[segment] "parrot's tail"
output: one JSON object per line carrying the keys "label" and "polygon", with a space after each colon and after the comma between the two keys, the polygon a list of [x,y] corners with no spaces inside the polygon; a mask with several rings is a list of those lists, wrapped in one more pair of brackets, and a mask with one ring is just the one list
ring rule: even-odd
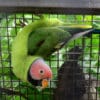
{"label": "parrot's tail", "polygon": [[93,31],[95,29],[91,29],[81,32],[78,33],[72,36],[72,39],[71,37],[70,41],[73,40],[74,40],[80,37],[89,33]]}

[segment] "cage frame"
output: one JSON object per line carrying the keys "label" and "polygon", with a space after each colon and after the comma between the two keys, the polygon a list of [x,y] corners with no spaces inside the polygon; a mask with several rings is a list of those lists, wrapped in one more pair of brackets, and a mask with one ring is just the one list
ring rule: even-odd
{"label": "cage frame", "polygon": [[17,12],[29,12],[33,13],[31,12],[38,13],[50,13],[55,14],[53,13],[59,14],[57,13],[62,14],[87,14],[96,15],[100,14],[100,1],[98,0],[77,0],[79,1],[71,0],[37,0],[39,1],[35,0],[7,0],[3,1],[5,0],[0,0],[0,12],[14,12],[12,13]]}

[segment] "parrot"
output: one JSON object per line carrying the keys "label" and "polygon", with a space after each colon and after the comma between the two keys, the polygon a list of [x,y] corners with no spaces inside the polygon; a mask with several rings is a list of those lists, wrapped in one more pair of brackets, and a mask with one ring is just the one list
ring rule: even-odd
{"label": "parrot", "polygon": [[82,53],[82,49],[78,46],[74,46],[76,47],[72,48],[67,52],[68,56],[69,57],[65,57],[68,58],[62,65],[58,71],[58,78],[57,87],[54,91],[54,97],[53,97],[54,99],[52,100],[87,100],[83,98],[85,97],[84,96],[86,92],[87,81],[85,80],[85,76],[83,72],[82,65],[81,67],[78,63],[78,60]]}
{"label": "parrot", "polygon": [[[51,68],[46,64],[45,59],[46,59],[54,52],[60,49],[67,43],[71,40],[77,39],[79,37],[93,31],[93,30],[90,25],[89,27],[88,25],[83,27],[83,25],[79,27],[76,25],[75,24],[76,28],[80,28],[84,31],[81,32],[81,31],[74,32],[76,33],[72,35],[66,28],[71,29],[71,27],[62,27],[66,25],[65,23],[56,18],[42,18],[39,20],[33,21],[33,22],[23,27],[17,34],[12,44],[12,52],[11,56],[12,68],[13,73],[21,80],[24,82],[26,82],[30,83],[37,88],[39,88],[39,90],[45,89],[49,84],[50,80],[52,79],[53,75]],[[73,29],[73,26],[72,27]]]}

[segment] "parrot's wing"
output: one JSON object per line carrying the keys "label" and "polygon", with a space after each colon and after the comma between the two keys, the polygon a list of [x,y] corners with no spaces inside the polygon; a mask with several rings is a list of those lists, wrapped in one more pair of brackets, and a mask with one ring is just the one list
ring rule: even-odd
{"label": "parrot's wing", "polygon": [[87,30],[92,29],[92,26],[88,25],[80,25],[76,26],[78,25],[74,26],[71,25],[67,26],[57,26],[60,28],[64,30],[64,31],[68,31],[68,32],[72,34],[70,35],[73,35]]}
{"label": "parrot's wing", "polygon": [[28,43],[30,47],[28,47],[29,54],[33,54],[32,53],[36,55],[41,55],[42,57],[46,57],[53,53],[55,51],[59,48],[60,48],[63,43],[63,41],[64,41],[70,37],[71,37],[70,33],[59,28],[55,27],[43,27],[45,28],[40,28],[36,30],[34,34],[29,37],[29,41]]}
{"label": "parrot's wing", "polygon": [[[68,31],[67,31],[61,27],[57,26],[59,27],[47,27],[39,28],[34,31],[34,34],[31,34],[29,38],[28,45],[28,53],[31,55],[40,55],[45,58],[46,57],[50,55],[57,50],[61,48],[67,43],[72,40],[74,40],[84,35],[89,33],[90,32],[94,30],[92,29],[82,29],[78,30],[77,27],[75,30],[75,28],[73,29],[69,28]],[[72,33],[76,32],[75,33],[75,34]]]}
{"label": "parrot's wing", "polygon": [[[31,55],[35,55],[37,51],[41,46],[44,42],[48,36],[49,35],[45,33],[47,32],[42,32],[42,30],[37,29],[36,31],[32,32],[28,39],[28,54]],[[40,27],[40,29],[41,29],[41,28]]]}

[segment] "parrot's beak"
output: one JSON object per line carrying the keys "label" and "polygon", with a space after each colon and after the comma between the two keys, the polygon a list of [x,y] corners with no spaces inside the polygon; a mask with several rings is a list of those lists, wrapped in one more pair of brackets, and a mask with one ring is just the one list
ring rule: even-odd
{"label": "parrot's beak", "polygon": [[49,83],[49,80],[45,79],[43,79],[42,82],[42,86],[43,90],[44,88],[48,87]]}
{"label": "parrot's beak", "polygon": [[46,88],[50,85],[50,80],[46,79],[43,79],[41,84],[43,85],[41,86],[36,86],[37,90],[40,91],[41,91]]}

